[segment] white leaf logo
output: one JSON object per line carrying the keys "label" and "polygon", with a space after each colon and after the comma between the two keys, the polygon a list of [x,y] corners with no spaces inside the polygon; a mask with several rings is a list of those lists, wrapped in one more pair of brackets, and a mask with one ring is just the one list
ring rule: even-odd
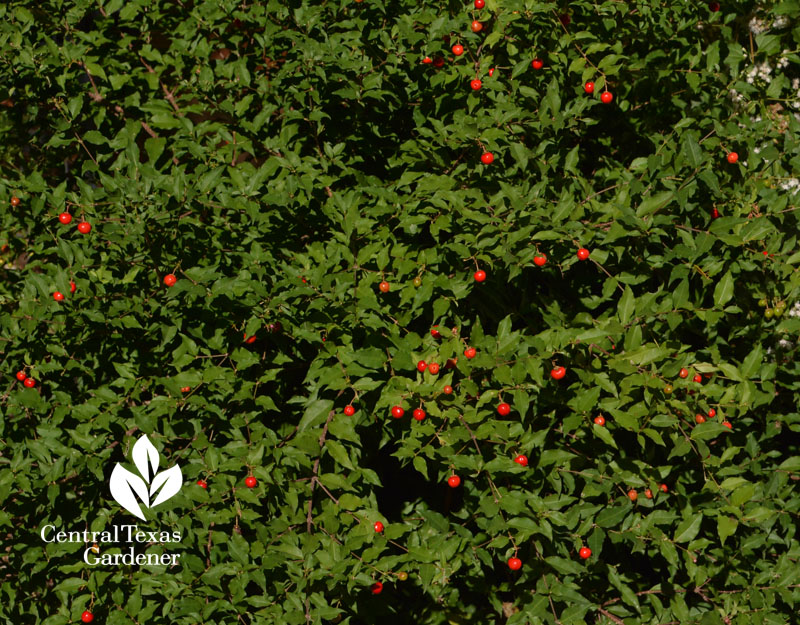
{"label": "white leaf logo", "polygon": [[[133,462],[139,473],[140,477],[126,469],[118,463],[113,470],[110,480],[110,490],[113,497],[124,509],[141,519],[146,520],[136,496],[146,508],[151,508],[169,499],[179,491],[182,485],[182,473],[180,467],[176,465],[158,474],[159,456],[158,452],[146,435],[142,435],[135,444],[132,451]],[[150,476],[152,471],[152,481]]]}

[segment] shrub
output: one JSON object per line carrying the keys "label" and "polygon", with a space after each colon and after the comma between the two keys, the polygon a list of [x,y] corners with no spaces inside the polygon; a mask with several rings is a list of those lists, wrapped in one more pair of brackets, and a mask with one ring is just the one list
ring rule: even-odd
{"label": "shrub", "polygon": [[114,624],[353,623],[784,623],[797,613],[800,418],[795,343],[800,321],[796,214],[800,85],[796,3],[696,3],[487,0],[481,10],[468,3],[391,0],[311,2],[12,0],[0,6],[2,178],[0,182],[3,269],[0,344],[8,382],[0,404],[0,522],[6,539],[0,565],[2,622],[58,625],[87,619]]}

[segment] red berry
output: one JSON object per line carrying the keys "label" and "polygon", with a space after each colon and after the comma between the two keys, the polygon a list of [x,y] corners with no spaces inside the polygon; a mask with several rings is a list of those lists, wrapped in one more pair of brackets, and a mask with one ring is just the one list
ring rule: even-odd
{"label": "red berry", "polygon": [[705,422],[706,421],[705,417],[701,414],[697,414],[695,418],[695,420],[697,424],[701,424]]}
{"label": "red berry", "polygon": [[23,382],[24,386],[28,388],[32,388],[35,386],[36,382],[33,378],[27,377]]}
{"label": "red berry", "polygon": [[448,359],[446,363],[445,364],[445,370],[449,370],[455,368],[457,363],[457,358],[451,358],[453,359]]}
{"label": "red berry", "polygon": [[531,66],[536,70],[540,70],[543,66],[543,62],[540,58],[536,58],[531,62]]}
{"label": "red berry", "polygon": [[648,499],[652,499],[653,497],[653,495],[651,489],[647,488],[644,492],[646,498]]}
{"label": "red berry", "polygon": [[426,64],[430,64],[433,62],[431,58],[427,56],[423,58],[422,63]]}
{"label": "red berry", "polygon": [[170,287],[174,285],[177,281],[176,275],[172,274],[168,274],[164,277],[163,281],[166,286]]}
{"label": "red berry", "polygon": [[584,248],[580,248],[577,252],[577,256],[580,260],[584,260],[588,259],[590,253],[588,249]]}
{"label": "red berry", "polygon": [[579,551],[579,556],[584,559],[588,559],[591,555],[592,554],[591,550],[587,547],[582,547]]}
{"label": "red berry", "polygon": [[62,212],[59,216],[59,220],[62,224],[66,225],[70,223],[72,220],[72,216],[70,213],[66,212]]}
{"label": "red berry", "polygon": [[244,342],[247,344],[252,344],[256,339],[256,335],[253,335],[249,337],[248,336],[245,332],[244,337]]}
{"label": "red berry", "polygon": [[712,220],[713,219],[719,218],[720,215],[718,209],[716,208],[712,208],[711,213]]}
{"label": "red berry", "polygon": [[715,409],[711,408],[713,409],[709,409],[708,414],[709,417],[712,418],[716,416],[716,412]]}
{"label": "red berry", "polygon": [[484,152],[481,156],[481,162],[486,165],[487,165],[492,163],[494,159],[494,155],[490,152]]}
{"label": "red berry", "polygon": [[507,403],[500,403],[497,408],[497,412],[502,416],[507,416],[510,412],[510,405]]}
{"label": "red berry", "polygon": [[571,22],[571,18],[569,14],[564,13],[559,16],[560,21],[564,26],[568,26]]}
{"label": "red berry", "polygon": [[464,354],[467,359],[471,359],[475,357],[476,355],[476,349],[472,347],[468,347],[465,351]]}
{"label": "red berry", "polygon": [[482,23],[476,20],[475,20],[471,23],[471,27],[472,31],[476,33],[481,31],[483,27]]}
{"label": "red berry", "polygon": [[563,366],[558,366],[553,368],[551,372],[551,376],[553,379],[560,380],[565,376],[566,370]]}
{"label": "red berry", "polygon": [[402,407],[394,405],[391,410],[391,413],[394,418],[399,418],[403,417],[404,413],[404,409]]}
{"label": "red berry", "polygon": [[460,477],[456,475],[451,475],[448,479],[448,485],[452,488],[456,488],[460,485],[461,481]]}
{"label": "red berry", "polygon": [[76,284],[74,281],[70,281],[70,292],[73,293],[76,291]]}
{"label": "red berry", "polygon": [[191,391],[191,387],[187,386],[185,386],[181,388],[181,392],[184,393],[188,393]]}
{"label": "red berry", "polygon": [[727,159],[728,163],[733,164],[735,164],[738,160],[738,154],[735,152],[731,152],[727,154]]}
{"label": "red berry", "polygon": [[636,501],[638,497],[638,494],[636,490],[632,489],[628,491],[628,498],[632,501]]}
{"label": "red berry", "polygon": [[484,270],[479,270],[474,273],[474,277],[475,281],[480,282],[484,282],[486,278],[486,274]]}
{"label": "red berry", "polygon": [[384,530],[384,526],[382,522],[378,521],[376,521],[373,526],[375,532],[378,533],[382,533]]}
{"label": "red berry", "polygon": [[511,570],[515,571],[520,569],[522,565],[522,561],[518,558],[517,557],[513,557],[508,560],[508,565]]}
{"label": "red berry", "polygon": [[445,385],[443,389],[443,392],[448,395],[451,394],[452,394],[453,390],[452,386],[448,385]]}
{"label": "red berry", "polygon": [[376,595],[381,593],[383,589],[383,584],[380,582],[374,582],[376,583],[372,584],[370,588],[373,595]]}
{"label": "red berry", "polygon": [[722,425],[730,429],[732,429],[732,424],[728,421],[727,420],[722,422]]}
{"label": "red berry", "polygon": [[494,68],[490,68],[488,72],[488,74],[491,78],[492,77],[495,70]]}
{"label": "red berry", "polygon": [[601,100],[602,102],[607,104],[611,102],[613,100],[613,96],[611,92],[605,91],[601,96]]}
{"label": "red berry", "polygon": [[679,372],[679,377],[681,378],[685,378],[687,377],[689,373],[687,369],[683,368],[681,368]]}
{"label": "red berry", "polygon": [[547,259],[546,255],[542,254],[534,257],[534,263],[538,266],[542,266],[546,263]]}
{"label": "red berry", "polygon": [[476,91],[480,89],[482,85],[482,82],[478,79],[472,79],[470,83],[471,88]]}
{"label": "red berry", "polygon": [[249,488],[253,488],[257,485],[257,481],[255,477],[251,476],[248,476],[245,481],[245,485]]}
{"label": "red berry", "polygon": [[87,222],[83,222],[79,223],[77,227],[78,231],[83,234],[88,234],[91,230],[91,225]]}
{"label": "red berry", "polygon": [[516,463],[523,467],[527,467],[528,465],[528,460],[527,456],[521,454],[517,456],[516,456],[514,460]]}
{"label": "red berry", "polygon": [[441,335],[439,331],[435,329],[436,327],[437,329],[438,325],[433,326],[433,327],[430,332],[432,337],[437,339],[441,338]]}
{"label": "red berry", "polygon": [[428,365],[428,369],[429,373],[433,375],[437,375],[440,369],[440,367],[438,363],[431,363]]}
{"label": "red berry", "polygon": [[590,81],[587,81],[584,86],[584,89],[587,94],[592,94],[594,91],[594,82]]}
{"label": "red berry", "polygon": [[459,56],[463,54],[464,50],[463,46],[460,44],[456,44],[452,47],[452,51],[455,56]]}
{"label": "red berry", "polygon": [[27,376],[24,371],[18,371],[16,374],[16,376],[17,380],[22,381],[24,381],[27,377]]}
{"label": "red berry", "polygon": [[709,6],[710,11],[714,12],[718,12],[720,9],[720,3],[718,2],[709,2],[708,8]]}
{"label": "red berry", "polygon": [[20,201],[19,197],[13,196],[12,197],[10,200],[10,202],[13,207],[17,207],[19,205]]}
{"label": "red berry", "polygon": [[355,412],[355,408],[351,405],[347,405],[344,409],[344,414],[347,416],[353,416]]}
{"label": "red berry", "polygon": [[425,411],[419,408],[418,408],[413,411],[413,418],[418,421],[421,421],[425,419],[426,415]]}
{"label": "red berry", "polygon": [[57,291],[53,293],[53,296],[54,300],[60,302],[64,300],[64,296],[61,292]]}
{"label": "red berry", "polygon": [[598,415],[598,416],[594,418],[594,423],[599,426],[604,426],[606,421],[605,422],[605,418],[601,415]]}
{"label": "red berry", "polygon": [[660,492],[666,493],[668,492],[668,488],[666,484],[662,483],[659,488],[662,491]]}
{"label": "red berry", "polygon": [[444,59],[440,56],[435,56],[433,62],[434,67],[439,68],[443,67],[444,63],[445,63]]}
{"label": "red berry", "polygon": [[426,361],[422,360],[418,361],[418,362],[416,367],[419,372],[423,372],[427,369],[427,365]]}
{"label": "red berry", "polygon": [[474,0],[474,5],[476,9],[482,9],[485,5],[485,0]]}
{"label": "red berry", "polygon": [[82,622],[87,623],[92,622],[94,618],[93,613],[87,610],[82,613],[81,618]]}
{"label": "red berry", "polygon": [[387,293],[390,289],[390,284],[386,281],[381,281],[379,284],[379,290],[383,293]]}
{"label": "red berry", "polygon": [[696,383],[701,383],[702,381],[702,376],[699,374],[695,374],[694,378],[693,376],[693,381]]}
{"label": "red berry", "polygon": [[198,485],[204,489],[207,489],[207,483],[203,480],[198,480],[197,482],[197,486]]}

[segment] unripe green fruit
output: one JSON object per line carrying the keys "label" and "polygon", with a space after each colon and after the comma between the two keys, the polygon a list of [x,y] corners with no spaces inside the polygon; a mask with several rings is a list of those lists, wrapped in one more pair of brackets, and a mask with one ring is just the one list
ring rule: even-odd
{"label": "unripe green fruit", "polygon": [[774,314],[774,310],[771,308],[766,308],[764,312],[764,316],[767,320],[772,318]]}
{"label": "unripe green fruit", "polygon": [[781,317],[782,315],[785,311],[785,309],[783,308],[776,307],[774,310],[774,316],[777,317]]}
{"label": "unripe green fruit", "polygon": [[400,571],[397,575],[398,580],[403,581],[407,580],[408,578],[408,573],[404,571]]}
{"label": "unripe green fruit", "polygon": [[758,305],[762,307],[766,307],[767,305],[767,299],[765,298],[763,298],[758,301]]}
{"label": "unripe green fruit", "polygon": [[672,385],[671,384],[667,384],[664,388],[664,393],[667,394],[671,394],[673,391],[674,390]]}
{"label": "unripe green fruit", "polygon": [[418,287],[421,286],[422,282],[421,278],[419,277],[415,277],[413,281],[413,283],[414,287]]}

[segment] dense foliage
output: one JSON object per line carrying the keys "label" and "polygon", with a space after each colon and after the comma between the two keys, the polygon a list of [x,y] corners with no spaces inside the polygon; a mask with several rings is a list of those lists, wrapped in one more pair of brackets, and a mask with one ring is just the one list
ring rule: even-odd
{"label": "dense foliage", "polygon": [[[2,253],[0,348],[6,382],[0,405],[0,623],[63,625],[90,611],[96,624],[451,623],[786,624],[800,611],[800,493],[800,369],[795,358],[800,321],[797,231],[800,154],[800,7],[799,3],[492,0],[448,3],[425,0],[176,0],[8,0],[0,4],[0,242]],[[118,463],[130,468],[132,446],[146,433],[166,467],[180,466],[181,492],[137,520],[108,494],[111,472]],[[136,553],[179,553],[177,565],[89,565],[83,553],[124,554],[131,545],[117,537],[47,543],[41,531],[109,531],[129,524],[171,536],[136,542]]]}

